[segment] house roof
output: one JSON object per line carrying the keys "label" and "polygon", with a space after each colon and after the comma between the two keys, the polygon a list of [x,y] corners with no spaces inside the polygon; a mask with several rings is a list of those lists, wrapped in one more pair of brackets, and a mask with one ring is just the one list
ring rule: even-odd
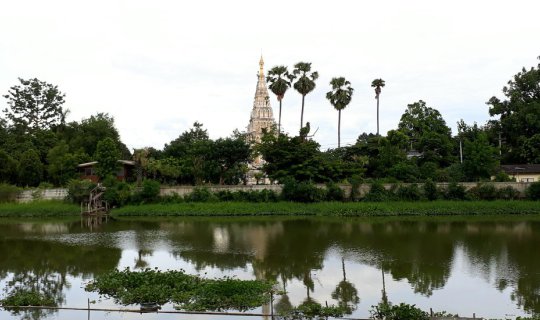
{"label": "house roof", "polygon": [[501,165],[500,168],[504,171],[509,174],[524,173],[530,174],[531,173],[540,173],[540,164],[515,164],[511,165]]}
{"label": "house roof", "polygon": [[[83,163],[76,166],[80,168],[83,167],[87,167],[96,165],[98,163],[97,161],[93,161],[91,162]],[[117,160],[118,163],[131,166],[135,166],[135,161],[125,160]]]}

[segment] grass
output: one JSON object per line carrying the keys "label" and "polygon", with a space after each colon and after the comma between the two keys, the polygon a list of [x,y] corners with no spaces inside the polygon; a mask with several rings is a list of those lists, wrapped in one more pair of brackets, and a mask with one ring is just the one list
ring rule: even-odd
{"label": "grass", "polygon": [[80,215],[80,209],[78,205],[68,203],[60,201],[54,201],[37,201],[26,203],[0,203],[0,217],[48,217],[71,216]]}
{"label": "grass", "polygon": [[325,202],[308,204],[289,202],[261,203],[235,202],[191,203],[159,204],[148,204],[122,207],[111,211],[116,216],[259,216],[278,215],[301,216],[364,216],[368,217],[377,216],[406,216],[489,215],[540,214],[540,203],[531,201],[446,201],[423,202]]}

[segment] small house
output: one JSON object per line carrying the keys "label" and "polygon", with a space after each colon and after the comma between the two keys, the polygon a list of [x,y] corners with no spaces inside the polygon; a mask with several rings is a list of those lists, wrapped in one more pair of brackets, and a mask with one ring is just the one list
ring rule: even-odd
{"label": "small house", "polygon": [[[118,160],[119,165],[118,170],[116,176],[117,180],[122,181],[127,181],[132,180],[134,175],[135,161],[125,160]],[[99,177],[97,176],[95,167],[98,162],[94,161],[92,162],[84,163],[77,165],[77,171],[81,179],[87,179],[92,181],[95,183],[99,182]]]}
{"label": "small house", "polygon": [[516,182],[536,182],[540,181],[540,164],[520,164],[516,165],[500,165],[501,170],[507,174],[510,178],[514,178]]}

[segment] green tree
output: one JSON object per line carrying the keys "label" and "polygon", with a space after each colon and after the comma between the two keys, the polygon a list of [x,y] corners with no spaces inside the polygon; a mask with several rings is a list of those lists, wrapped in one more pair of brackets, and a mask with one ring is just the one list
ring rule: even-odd
{"label": "green tree", "polygon": [[61,140],[56,146],[50,149],[47,155],[47,160],[48,164],[47,169],[50,181],[59,186],[64,186],[71,179],[76,178],[77,174],[76,169],[80,159],[78,155],[73,154],[69,152],[69,147],[65,141]]}
{"label": "green tree", "polygon": [[464,146],[463,169],[465,176],[470,180],[489,179],[496,171],[499,165],[497,148],[490,146],[487,136],[484,132],[479,132],[474,140],[465,140]]}
{"label": "green tree", "polygon": [[375,98],[377,101],[377,135],[379,135],[379,104],[381,89],[382,88],[385,86],[385,82],[384,80],[379,78],[372,81],[371,87],[375,88],[375,92],[376,94]]}
{"label": "green tree", "polygon": [[243,135],[237,135],[232,137],[223,139],[223,138],[214,141],[212,149],[212,157],[213,161],[216,161],[219,167],[219,184],[236,184],[241,180],[243,172],[242,167],[246,165],[250,158],[251,151],[246,139]]}
{"label": "green tree", "polygon": [[213,142],[210,140],[206,129],[204,129],[202,124],[195,122],[193,126],[190,130],[183,133],[176,139],[165,145],[163,152],[165,157],[172,157],[178,159],[183,167],[182,172],[186,173],[181,178],[182,182],[199,185],[208,180],[212,180],[212,175],[218,171],[215,162],[212,161],[212,148]]}
{"label": "green tree", "polygon": [[303,127],[303,120],[305,96],[314,90],[316,85],[315,82],[319,76],[317,71],[311,71],[311,63],[301,62],[294,65],[293,73],[297,78],[297,79],[293,86],[302,96],[301,122],[300,129],[304,128]]}
{"label": "green tree", "polygon": [[410,144],[409,149],[415,149],[422,153],[421,158],[422,162],[434,162],[440,165],[441,167],[446,166],[452,162],[452,152],[453,146],[451,136],[451,130],[446,124],[439,111],[431,107],[427,107],[425,102],[421,100],[412,104],[409,104],[398,125],[398,130],[402,132],[409,138]]}
{"label": "green tree", "polygon": [[537,163],[540,147],[537,142],[540,141],[540,62],[537,67],[533,67],[528,70],[524,68],[514,76],[502,90],[506,100],[501,100],[496,97],[492,97],[487,103],[490,107],[489,110],[490,116],[499,116],[498,122],[501,136],[504,141],[502,153],[503,155],[502,163]]}
{"label": "green tree", "polygon": [[351,101],[354,89],[351,87],[351,83],[343,77],[334,78],[329,82],[332,87],[332,91],[327,92],[326,97],[330,102],[335,109],[338,110],[338,148],[340,148],[340,138],[341,116],[341,111],[346,108]]}
{"label": "green tree", "polygon": [[40,159],[39,155],[36,150],[30,149],[22,153],[19,163],[19,176],[18,181],[20,186],[29,186],[34,187],[39,185],[43,177],[43,165]]}
{"label": "green tree", "polygon": [[294,75],[290,74],[285,66],[276,66],[269,70],[266,80],[269,84],[269,89],[276,95],[279,102],[279,111],[278,130],[278,134],[282,133],[281,132],[281,121],[282,105],[282,101],[287,90],[291,87],[291,83],[294,79]]}
{"label": "green tree", "polygon": [[18,161],[13,158],[6,152],[0,148],[0,183],[4,182],[9,183],[16,183],[18,174]]}
{"label": "green tree", "polygon": [[96,166],[96,172],[98,176],[102,179],[108,176],[116,176],[119,167],[118,162],[120,158],[120,153],[115,142],[112,138],[106,138],[103,140],[99,141],[97,145],[97,149],[95,155],[95,160],[98,162]]}
{"label": "green tree", "polygon": [[3,96],[8,100],[7,104],[11,108],[3,110],[7,118],[19,129],[26,133],[32,133],[37,130],[48,129],[55,125],[59,124],[63,118],[64,113],[62,106],[64,103],[65,94],[59,91],[58,87],[37,79],[37,78],[26,80],[19,78],[20,85],[16,85],[10,88],[7,95]]}
{"label": "green tree", "polygon": [[122,158],[127,159],[131,157],[130,153],[126,146],[121,142],[119,133],[115,126],[115,122],[113,117],[106,113],[98,113],[82,120],[80,123],[74,122],[68,123],[59,135],[59,137],[67,142],[72,152],[82,149],[87,154],[91,156],[95,154],[97,148],[98,142],[110,137],[114,142],[118,150],[120,150],[122,154]]}

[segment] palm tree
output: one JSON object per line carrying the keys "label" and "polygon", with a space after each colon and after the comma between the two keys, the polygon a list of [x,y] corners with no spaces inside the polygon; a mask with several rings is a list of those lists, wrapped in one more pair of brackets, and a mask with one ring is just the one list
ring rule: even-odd
{"label": "palm tree", "polygon": [[295,64],[293,72],[295,76],[299,75],[298,79],[294,84],[294,89],[298,91],[302,96],[301,124],[300,129],[302,129],[303,125],[304,101],[307,94],[314,90],[315,86],[315,80],[319,78],[318,72],[315,71],[311,72],[311,63],[301,62]]}
{"label": "palm tree", "polygon": [[294,75],[290,74],[285,66],[276,66],[269,70],[266,80],[269,84],[269,89],[276,95],[279,102],[279,113],[278,132],[278,136],[281,131],[281,120],[282,100],[287,90],[291,87],[291,83],[294,78]]}
{"label": "palm tree", "polygon": [[373,79],[371,86],[375,88],[375,92],[376,94],[375,98],[377,99],[377,137],[379,134],[379,97],[381,92],[381,88],[385,86],[385,81],[382,79],[375,79],[374,81]]}
{"label": "palm tree", "polygon": [[351,83],[343,77],[333,78],[330,82],[333,90],[326,94],[326,97],[338,112],[338,149],[340,146],[340,136],[341,116],[341,112],[351,101],[352,95],[354,90],[351,86]]}

